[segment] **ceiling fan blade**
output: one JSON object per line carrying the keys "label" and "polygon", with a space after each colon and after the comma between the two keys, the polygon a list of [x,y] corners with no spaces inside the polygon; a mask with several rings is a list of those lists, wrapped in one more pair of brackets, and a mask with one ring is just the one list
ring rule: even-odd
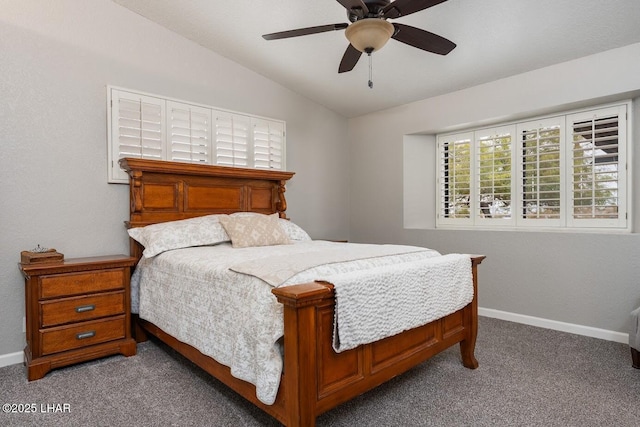
{"label": "ceiling fan blade", "polygon": [[405,16],[431,7],[448,0],[396,0],[385,7],[383,11],[383,17],[389,19],[397,18],[401,16]]}
{"label": "ceiling fan blade", "polygon": [[357,14],[358,9],[362,10],[362,16],[368,15],[369,10],[364,1],[360,0],[337,0],[340,4],[348,10],[353,12]]}
{"label": "ceiling fan blade", "polygon": [[333,24],[318,26],[304,28],[273,33],[263,35],[262,37],[266,40],[271,40],[287,38],[307,35],[331,31],[338,30],[342,30],[348,27],[349,24],[345,23],[339,23],[337,24]]}
{"label": "ceiling fan blade", "polygon": [[340,64],[338,72],[342,73],[350,71],[354,68],[358,61],[362,53],[350,44],[349,45],[344,54]]}
{"label": "ceiling fan blade", "polygon": [[392,38],[409,45],[426,51],[442,55],[446,55],[456,47],[456,44],[449,40],[443,37],[415,27],[397,23],[393,23],[396,31]]}

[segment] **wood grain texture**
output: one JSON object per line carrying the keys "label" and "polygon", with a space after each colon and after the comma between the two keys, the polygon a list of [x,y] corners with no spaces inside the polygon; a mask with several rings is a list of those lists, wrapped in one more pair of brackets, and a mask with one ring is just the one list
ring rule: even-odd
{"label": "wood grain texture", "polygon": [[[477,332],[477,267],[485,256],[471,256],[474,286],[474,300],[461,310],[418,328],[338,354],[332,350],[332,336],[335,299],[333,284],[314,282],[273,289],[273,293],[284,307],[284,370],[276,402],[272,405],[266,405],[256,399],[254,386],[232,376],[229,369],[192,347],[177,340],[154,325],[139,318],[136,322],[136,339],[145,341],[147,334],[154,335],[282,423],[288,426],[313,426],[317,416],[387,381],[459,342],[463,366],[474,369],[479,365],[474,355]],[[294,173],[131,159],[122,159],[120,163],[130,176],[130,219],[126,225],[133,227],[209,214],[248,211],[270,214],[277,212],[282,217],[286,217],[285,183]],[[132,240],[131,255],[140,258],[143,248]],[[144,191],[156,185],[178,189],[174,191]],[[169,200],[156,200],[162,192]]]}
{"label": "wood grain texture", "polygon": [[125,313],[125,297],[124,290],[121,291],[93,294],[47,301],[40,301],[41,326],[44,328],[69,323],[81,322],[98,318],[116,315]]}
{"label": "wood grain texture", "polygon": [[136,258],[123,255],[68,259],[60,263],[42,264],[19,264],[25,279],[26,330],[25,362],[29,382],[43,377],[52,369],[115,354],[130,356],[136,354],[136,343],[131,334],[131,327],[129,291],[131,268],[137,262]]}

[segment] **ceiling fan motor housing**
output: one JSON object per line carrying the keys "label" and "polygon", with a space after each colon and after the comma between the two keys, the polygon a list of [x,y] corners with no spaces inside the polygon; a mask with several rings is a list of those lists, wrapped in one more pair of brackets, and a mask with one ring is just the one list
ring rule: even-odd
{"label": "ceiling fan motor housing", "polygon": [[390,0],[363,0],[363,2],[366,6],[369,12],[365,15],[361,9],[347,9],[347,15],[350,22],[355,22],[360,19],[371,18],[378,18],[382,16],[383,9],[390,4]]}
{"label": "ceiling fan motor housing", "polygon": [[344,30],[349,43],[338,68],[339,73],[351,71],[355,66],[363,53],[367,53],[371,58],[371,53],[383,47],[390,38],[413,47],[429,52],[441,55],[446,55],[456,47],[455,43],[443,37],[415,27],[399,23],[388,23],[388,19],[394,19],[405,16],[430,8],[448,0],[337,0],[346,10],[351,24],[343,23],[330,24],[277,32],[263,35],[265,40],[272,40],[295,37],[340,30]]}

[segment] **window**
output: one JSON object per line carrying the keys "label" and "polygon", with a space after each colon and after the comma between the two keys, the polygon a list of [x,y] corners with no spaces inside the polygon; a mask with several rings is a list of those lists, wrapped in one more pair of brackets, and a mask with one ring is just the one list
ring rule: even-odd
{"label": "window", "polygon": [[281,123],[271,121],[256,119],[252,119],[254,142],[254,165],[261,168],[282,169],[282,165],[284,148],[284,129]]}
{"label": "window", "polygon": [[514,131],[513,127],[503,127],[474,132],[475,138],[476,188],[474,200],[476,222],[494,225],[499,222],[501,225],[513,223],[513,216],[511,212],[514,193],[513,184],[513,177]]}
{"label": "window", "polygon": [[564,144],[564,134],[562,130],[562,117],[557,117],[517,124],[517,134],[519,138],[517,152],[518,165],[517,174],[519,178],[518,193],[518,212],[519,224],[531,227],[557,227],[562,226],[563,200],[562,196],[564,183],[561,160],[563,157],[561,151]]}
{"label": "window", "polygon": [[108,92],[108,143],[109,183],[128,183],[128,175],[119,167],[118,160],[124,157],[130,157],[243,167],[284,170],[285,166],[285,123],[281,121],[222,110],[211,107],[109,87]]}
{"label": "window", "polygon": [[215,119],[215,141],[216,155],[215,164],[242,167],[247,167],[248,163],[248,150],[250,130],[250,118],[246,116],[221,112],[216,112]]}
{"label": "window", "polygon": [[440,137],[441,158],[440,193],[440,204],[441,208],[440,219],[442,224],[450,223],[471,224],[472,213],[471,200],[471,149],[473,137],[473,133]]}
{"label": "window", "polygon": [[203,108],[175,102],[167,101],[168,118],[167,122],[169,142],[169,152],[166,159],[174,161],[193,162],[211,163],[211,153],[212,149],[211,142],[211,110]]}
{"label": "window", "polygon": [[627,228],[627,110],[628,103],[473,131],[438,136],[439,175],[438,180],[437,227],[468,226],[494,228],[547,228],[551,229],[582,228]]}

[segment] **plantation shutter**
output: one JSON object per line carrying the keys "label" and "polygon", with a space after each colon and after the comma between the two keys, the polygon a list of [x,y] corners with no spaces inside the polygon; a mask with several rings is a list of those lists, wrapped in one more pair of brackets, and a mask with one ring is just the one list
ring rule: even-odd
{"label": "plantation shutter", "polygon": [[284,144],[284,124],[280,122],[271,121],[259,119],[252,119],[253,131],[253,165],[255,168],[272,169],[282,169],[283,164]]}
{"label": "plantation shutter", "polygon": [[477,175],[475,199],[476,223],[493,224],[498,223],[502,226],[509,223],[515,223],[515,219],[512,213],[512,205],[515,195],[512,176],[513,164],[513,153],[515,126],[510,126],[491,129],[486,129],[475,132],[475,160]]}
{"label": "plantation shutter", "polygon": [[251,123],[250,117],[236,114],[213,110],[213,115],[215,118],[215,149],[216,147],[215,164],[222,165],[244,167],[249,167],[248,149],[250,137]]}
{"label": "plantation shutter", "polygon": [[129,183],[129,177],[119,166],[119,159],[126,157],[222,165],[228,166],[285,170],[285,122],[276,120],[216,109],[203,105],[107,86],[108,126],[108,183]]}
{"label": "plantation shutter", "polygon": [[531,226],[562,226],[564,211],[563,193],[564,183],[561,167],[563,161],[562,148],[564,143],[563,116],[518,124],[517,131],[519,142],[516,157],[518,161],[518,197],[517,216],[517,222]]}
{"label": "plantation shutter", "polygon": [[577,227],[626,227],[626,145],[620,141],[626,141],[626,106],[622,106],[602,109],[583,113],[579,113],[567,116],[568,130],[568,166],[571,183],[569,202],[570,207],[569,223]]}
{"label": "plantation shutter", "polygon": [[439,211],[438,216],[440,224],[472,224],[471,192],[472,158],[472,149],[473,133],[445,135],[438,138],[439,156]]}
{"label": "plantation shutter", "polygon": [[130,157],[161,160],[165,158],[165,101],[161,99],[118,90],[112,90],[111,99],[110,154],[111,161],[109,178],[109,182],[128,182],[128,175],[119,167],[118,160],[124,157]]}
{"label": "plantation shutter", "polygon": [[212,150],[211,137],[211,110],[186,104],[168,101],[167,106],[168,119],[167,117],[168,127],[167,131],[169,142],[169,160],[198,163],[211,163],[211,154]]}

